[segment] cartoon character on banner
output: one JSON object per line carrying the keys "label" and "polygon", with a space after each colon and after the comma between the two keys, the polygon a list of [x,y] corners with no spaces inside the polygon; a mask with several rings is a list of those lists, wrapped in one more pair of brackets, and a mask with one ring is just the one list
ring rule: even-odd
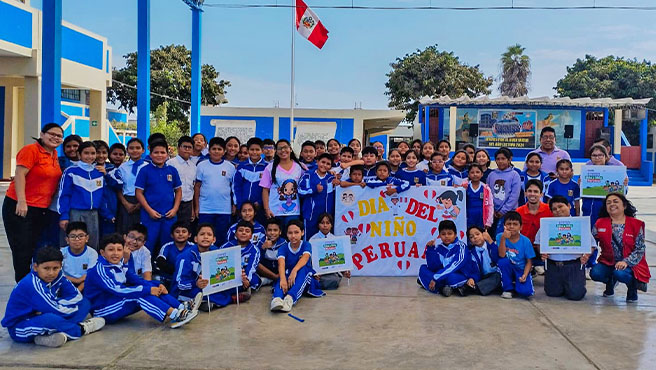
{"label": "cartoon character on banner", "polygon": [[286,179],[278,189],[279,196],[279,200],[284,202],[280,205],[285,213],[293,212],[296,206],[295,201],[297,198],[297,184],[295,180],[291,179]]}
{"label": "cartoon character on banner", "polygon": [[391,197],[393,215],[396,216],[399,214],[399,210],[400,206],[399,201],[400,201],[399,196],[397,193],[394,193]]}
{"label": "cartoon character on banner", "polygon": [[344,233],[350,237],[351,245],[353,245],[357,244],[357,237],[361,234],[360,230],[356,227],[347,227]]}
{"label": "cartoon character on banner", "polygon": [[443,211],[441,217],[444,220],[451,220],[456,219],[460,212],[460,208],[456,204],[458,200],[462,201],[464,196],[463,192],[456,192],[452,190],[447,190],[437,197],[436,200],[437,204],[436,209]]}

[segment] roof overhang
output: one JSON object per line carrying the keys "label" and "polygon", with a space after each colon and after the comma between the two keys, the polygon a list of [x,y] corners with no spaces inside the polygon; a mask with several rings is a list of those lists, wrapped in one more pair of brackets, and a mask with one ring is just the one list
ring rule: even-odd
{"label": "roof overhang", "polygon": [[634,108],[640,109],[645,107],[651,100],[652,98],[635,99],[631,98],[622,98],[618,99],[608,98],[592,98],[588,97],[580,98],[559,97],[555,98],[545,97],[540,97],[530,98],[525,96],[514,98],[506,96],[495,97],[483,96],[472,98],[464,95],[458,98],[451,98],[448,96],[442,96],[437,98],[423,97],[419,100],[421,105],[456,105],[479,106],[502,105],[514,105],[557,106],[561,106],[587,108],[607,108],[611,109]]}

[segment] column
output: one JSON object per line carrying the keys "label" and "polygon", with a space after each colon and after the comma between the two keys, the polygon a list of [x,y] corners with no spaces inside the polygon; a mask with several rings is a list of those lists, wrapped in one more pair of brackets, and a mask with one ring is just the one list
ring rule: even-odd
{"label": "column", "polygon": [[2,128],[4,134],[2,146],[3,146],[2,167],[2,178],[7,179],[14,175],[15,158],[18,149],[18,143],[17,132],[19,112],[19,86],[8,84],[4,86],[4,112],[0,112],[3,116],[4,124]]}
{"label": "column", "polygon": [[613,153],[617,159],[621,157],[621,149],[622,143],[621,139],[622,133],[622,109],[615,109],[614,116],[614,126],[613,149]]}
{"label": "column", "polygon": [[457,107],[455,106],[450,106],[449,111],[450,109],[449,124],[449,140],[452,151],[456,151],[456,131],[457,111]]}
{"label": "column", "polygon": [[[38,138],[41,127],[41,121],[46,123],[50,122],[63,123],[61,117],[61,111],[58,112],[59,118],[58,120],[48,119],[41,114],[45,109],[43,108],[42,103],[47,105],[45,96],[42,96],[41,86],[45,84],[41,84],[38,77],[24,77],[24,109],[22,131],[23,135],[22,143],[18,143],[22,146],[30,144],[34,142],[33,137]],[[61,95],[61,89],[59,93]]]}
{"label": "column", "polygon": [[109,134],[108,130],[109,130],[106,117],[106,90],[90,90],[89,93],[89,130],[90,140],[103,140],[108,143]]}
{"label": "column", "polygon": [[202,10],[192,6],[192,47],[191,80],[191,126],[190,124],[191,134],[201,132],[200,108],[201,106],[201,82],[202,78],[201,49],[202,21]]}
{"label": "column", "polygon": [[137,66],[138,70],[137,83],[137,136],[145,142],[150,134],[150,40],[149,36],[150,30],[150,0],[138,0],[138,55]]}
{"label": "column", "polygon": [[[52,122],[62,123],[61,112],[61,52],[62,28],[61,24],[62,20],[62,0],[43,0],[42,9],[42,90],[41,121],[38,122],[42,125]],[[35,106],[26,105],[30,109],[34,109]],[[25,124],[31,124],[27,120]]]}

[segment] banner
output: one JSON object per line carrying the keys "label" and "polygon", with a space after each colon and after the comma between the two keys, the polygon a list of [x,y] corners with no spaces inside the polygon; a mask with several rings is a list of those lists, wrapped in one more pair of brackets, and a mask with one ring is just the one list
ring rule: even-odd
{"label": "banner", "polygon": [[201,253],[202,277],[210,280],[207,287],[203,289],[203,295],[207,295],[218,292],[237,287],[242,285],[241,246],[226,248]]}
{"label": "banner", "polygon": [[590,249],[592,242],[590,239],[590,216],[584,216],[582,217],[547,217],[540,219],[540,252],[547,254],[555,253],[556,254],[583,254],[590,253]]}
{"label": "banner", "polygon": [[508,110],[478,110],[479,135],[477,147],[486,148],[496,148],[503,147],[525,149],[534,149],[536,146],[536,119],[537,115],[536,111]]}
{"label": "banner", "polygon": [[428,241],[439,237],[438,226],[440,221],[447,219],[455,222],[460,240],[465,240],[466,224],[466,192],[465,188],[441,187],[413,187],[400,194],[387,195],[384,190],[353,186],[345,188],[339,187],[336,194],[335,235],[347,235],[351,239],[353,268],[351,271],[354,276],[416,276],[420,265],[425,263],[425,246]]}
{"label": "banner", "polygon": [[591,198],[604,198],[610,193],[617,192],[625,194],[626,190],[624,184],[627,175],[626,166],[590,165],[583,165],[581,168],[581,196]]}
{"label": "banner", "polygon": [[317,275],[352,270],[352,258],[350,238],[347,235],[333,238],[325,238],[310,240],[312,247],[312,265]]}

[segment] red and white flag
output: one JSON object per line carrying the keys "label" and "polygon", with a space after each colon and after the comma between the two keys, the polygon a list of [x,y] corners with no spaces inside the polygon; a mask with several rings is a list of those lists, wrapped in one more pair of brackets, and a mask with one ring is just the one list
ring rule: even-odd
{"label": "red and white flag", "polygon": [[320,49],[323,47],[328,38],[328,30],[323,25],[315,13],[301,0],[296,0],[296,28],[299,33]]}

